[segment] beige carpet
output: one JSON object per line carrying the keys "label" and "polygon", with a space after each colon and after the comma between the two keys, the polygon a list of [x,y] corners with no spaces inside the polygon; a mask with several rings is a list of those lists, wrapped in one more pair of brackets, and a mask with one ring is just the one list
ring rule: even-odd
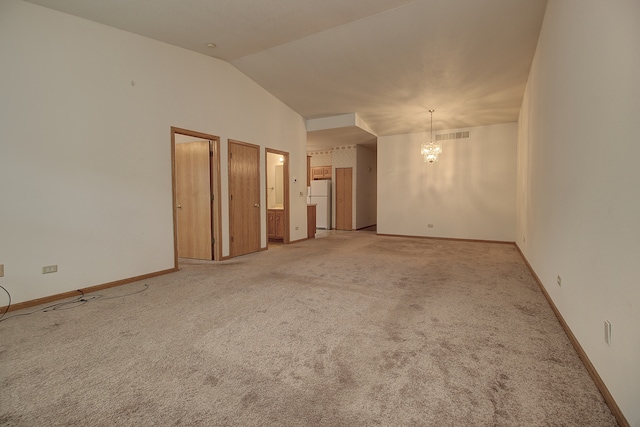
{"label": "beige carpet", "polygon": [[32,309],[8,313],[0,324],[0,425],[15,426],[377,426],[615,426],[615,421],[518,253],[513,245],[385,237],[369,232],[331,232],[325,237],[221,262],[183,261],[180,272],[87,295],[82,301],[43,311]]}

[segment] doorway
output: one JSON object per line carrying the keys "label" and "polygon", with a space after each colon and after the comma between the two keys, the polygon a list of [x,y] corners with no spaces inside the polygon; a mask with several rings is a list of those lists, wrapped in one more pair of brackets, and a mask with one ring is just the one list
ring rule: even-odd
{"label": "doorway", "polygon": [[352,182],[353,176],[352,168],[335,168],[336,186],[336,230],[352,230]]}
{"label": "doorway", "polygon": [[179,257],[207,260],[221,260],[221,236],[220,169],[220,140],[218,136],[172,127],[171,132],[174,241],[174,256],[177,269]]}
{"label": "doorway", "polygon": [[270,241],[281,241],[286,244],[290,242],[289,217],[289,153],[273,149],[265,148],[265,154],[266,164],[265,173],[267,209],[267,247]]}
{"label": "doorway", "polygon": [[259,161],[260,157],[259,146],[229,139],[229,156],[228,160],[229,168],[229,209],[230,243],[230,256],[233,257],[259,251],[261,234],[260,219],[260,190]]}

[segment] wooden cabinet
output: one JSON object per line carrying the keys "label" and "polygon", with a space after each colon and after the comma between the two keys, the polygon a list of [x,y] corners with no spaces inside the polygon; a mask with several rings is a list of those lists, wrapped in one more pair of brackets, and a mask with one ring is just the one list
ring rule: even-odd
{"label": "wooden cabinet", "polygon": [[307,234],[308,232],[307,238],[312,239],[310,238],[315,238],[316,228],[316,205],[307,205]]}
{"label": "wooden cabinet", "polygon": [[283,240],[285,232],[285,213],[283,209],[268,209],[267,214],[267,219],[268,239],[276,239]]}
{"label": "wooden cabinet", "polygon": [[320,166],[316,167],[312,167],[311,170],[311,179],[315,180],[326,179],[331,179],[332,177],[332,167],[330,166]]}

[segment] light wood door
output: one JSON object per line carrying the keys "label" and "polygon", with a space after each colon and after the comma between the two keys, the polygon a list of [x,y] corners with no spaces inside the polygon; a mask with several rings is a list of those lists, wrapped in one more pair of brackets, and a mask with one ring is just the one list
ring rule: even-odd
{"label": "light wood door", "polygon": [[352,230],[352,168],[335,168],[336,178],[336,230]]}
{"label": "light wood door", "polygon": [[213,260],[212,245],[211,172],[210,141],[196,141],[185,143],[175,144],[176,189],[176,209],[178,252],[178,257],[208,260]]}
{"label": "light wood door", "polygon": [[259,163],[259,146],[229,140],[229,202],[230,224],[230,256],[237,256],[258,251],[260,247],[260,218]]}

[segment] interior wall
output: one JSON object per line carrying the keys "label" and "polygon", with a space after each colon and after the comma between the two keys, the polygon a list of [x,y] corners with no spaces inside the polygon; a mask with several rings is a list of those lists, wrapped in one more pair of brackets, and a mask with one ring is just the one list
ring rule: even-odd
{"label": "interior wall", "polygon": [[[0,263],[5,264],[5,276],[0,281],[11,293],[14,303],[174,268],[171,144],[171,126],[221,136],[221,160],[223,256],[229,255],[227,138],[259,144],[264,157],[264,146],[290,152],[291,241],[306,238],[306,131],[304,119],[226,62],[18,0],[0,1],[0,57],[4,58],[0,80],[0,191],[3,197],[0,226]],[[42,275],[42,266],[58,264],[58,273]],[[262,216],[262,247],[266,246],[266,211]],[[266,207],[264,174],[261,174],[261,205]]]}
{"label": "interior wall", "polygon": [[432,164],[424,163],[420,153],[420,144],[428,137],[428,133],[420,133],[378,137],[377,222],[377,233],[385,234],[471,239],[514,242],[515,237],[516,144],[517,133],[517,123],[504,124],[463,129],[470,131],[470,138],[444,141],[440,161]]}
{"label": "interior wall", "polygon": [[[607,2],[596,0],[567,1],[549,0],[520,115],[518,138],[517,243],[624,414],[631,426],[640,426],[640,332],[640,272],[636,266],[640,257],[640,200],[638,196],[640,146],[638,142],[637,118],[640,114],[640,47],[640,3],[636,1],[614,0]],[[612,323],[612,342],[609,346],[604,339],[604,320]],[[557,276],[561,276],[561,287],[557,283]]]}
{"label": "interior wall", "polygon": [[318,152],[308,153],[311,157],[310,162],[310,167],[325,166],[332,166],[332,151],[324,151],[322,152]]}
{"label": "interior wall", "polygon": [[377,153],[374,151],[363,146],[356,146],[357,154],[357,168],[355,180],[356,182],[356,220],[354,228],[359,229],[365,228],[376,224],[377,218]]}

